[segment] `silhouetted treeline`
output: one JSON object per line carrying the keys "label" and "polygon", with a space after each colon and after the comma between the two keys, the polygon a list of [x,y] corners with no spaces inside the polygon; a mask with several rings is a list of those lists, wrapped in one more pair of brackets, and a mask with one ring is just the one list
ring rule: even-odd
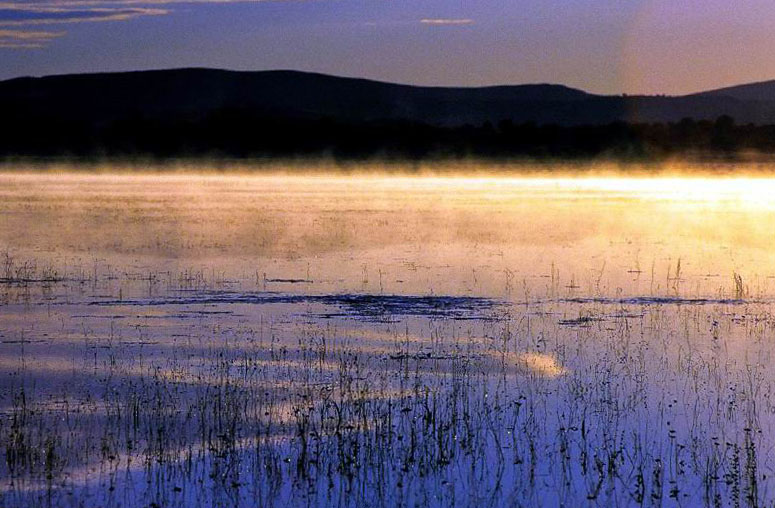
{"label": "silhouetted treeline", "polygon": [[48,117],[44,115],[20,116],[3,123],[0,134],[0,156],[149,157],[243,157],[330,156],[342,158],[386,157],[420,159],[440,157],[479,157],[584,158],[601,157],[647,159],[686,154],[730,155],[744,150],[775,154],[775,125],[737,125],[731,117],[723,116],[714,121],[697,121],[686,119],[675,123],[631,124],[620,122],[603,125],[577,126],[539,125],[532,123],[516,124],[510,121],[453,127],[436,126],[408,121],[345,122],[330,119],[292,118],[236,109],[223,109],[203,116],[169,117],[128,116],[97,124],[75,118]]}

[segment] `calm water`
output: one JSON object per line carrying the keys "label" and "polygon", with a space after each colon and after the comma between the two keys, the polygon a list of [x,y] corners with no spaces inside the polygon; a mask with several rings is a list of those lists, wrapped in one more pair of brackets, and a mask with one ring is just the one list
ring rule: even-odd
{"label": "calm water", "polygon": [[774,299],[775,295],[775,179],[581,179],[341,176],[66,175],[0,174],[0,438],[6,458],[0,466],[0,505],[9,506],[363,505],[500,506],[639,506],[768,505],[775,501]]}

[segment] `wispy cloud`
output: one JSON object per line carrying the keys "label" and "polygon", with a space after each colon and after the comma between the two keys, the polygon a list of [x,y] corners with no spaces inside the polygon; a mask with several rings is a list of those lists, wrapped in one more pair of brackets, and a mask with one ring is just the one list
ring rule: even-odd
{"label": "wispy cloud", "polygon": [[[167,15],[173,11],[168,7],[173,4],[216,4],[262,2],[268,0],[0,0],[0,27],[15,27],[15,28],[50,25],[125,21],[141,17]],[[20,42],[17,37],[6,36],[0,38],[0,48],[37,48],[44,47],[56,37],[42,37]],[[41,34],[54,32],[26,32],[16,31],[16,33],[36,33]],[[57,32],[56,38],[64,34]],[[4,33],[11,33],[8,29]]]}
{"label": "wispy cloud", "polygon": [[0,29],[0,48],[19,49],[32,49],[45,47],[51,40],[65,35],[66,32],[36,31],[12,30]]}
{"label": "wispy cloud", "polygon": [[467,18],[425,18],[420,20],[420,23],[428,25],[443,26],[465,25],[469,25],[474,24],[474,20]]}
{"label": "wispy cloud", "polygon": [[57,8],[61,9],[84,8],[119,8],[123,6],[152,5],[152,6],[176,4],[220,4],[251,3],[266,2],[272,0],[23,0],[2,0],[0,3],[0,10],[5,9],[25,10],[42,9],[53,9]]}
{"label": "wispy cloud", "polygon": [[58,24],[99,22],[112,21],[124,21],[143,16],[163,15],[169,13],[170,10],[154,8],[110,8],[100,7],[71,9],[59,7],[46,7],[34,6],[27,9],[4,9],[0,6],[0,26],[12,27]]}

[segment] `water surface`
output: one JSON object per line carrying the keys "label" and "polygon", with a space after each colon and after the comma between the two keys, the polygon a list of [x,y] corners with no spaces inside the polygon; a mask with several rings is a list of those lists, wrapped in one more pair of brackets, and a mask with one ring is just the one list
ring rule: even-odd
{"label": "water surface", "polygon": [[5,445],[5,460],[0,469],[0,501],[5,505],[102,506],[271,505],[498,505],[718,505],[771,503],[775,496],[773,336],[775,180],[736,178],[589,178],[103,174],[0,174],[0,439]]}

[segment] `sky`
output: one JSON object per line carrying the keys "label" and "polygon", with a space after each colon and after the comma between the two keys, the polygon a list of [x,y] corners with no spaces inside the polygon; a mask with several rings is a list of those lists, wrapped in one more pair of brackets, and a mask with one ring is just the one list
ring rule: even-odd
{"label": "sky", "polygon": [[20,76],[183,67],[209,67],[241,70],[294,69],[412,84],[470,86],[531,83],[559,83],[597,93],[681,94],[748,82],[775,79],[775,2],[767,0],[459,0],[0,0],[0,80]]}

